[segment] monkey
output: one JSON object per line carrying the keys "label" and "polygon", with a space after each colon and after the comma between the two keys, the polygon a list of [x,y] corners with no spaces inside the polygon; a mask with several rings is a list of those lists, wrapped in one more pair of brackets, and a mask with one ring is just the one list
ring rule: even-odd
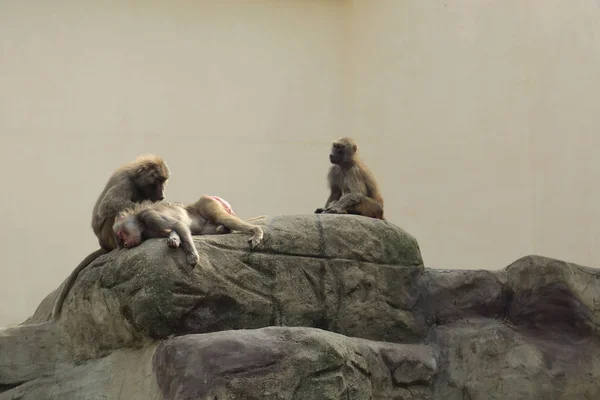
{"label": "monkey", "polygon": [[135,204],[148,200],[152,202],[162,201],[164,197],[165,185],[170,176],[170,169],[162,157],[154,155],[142,155],[131,163],[123,165],[112,174],[103,191],[97,200],[93,209],[92,228],[98,239],[101,248],[110,251],[117,247],[112,230],[114,219],[119,212],[131,207]]}
{"label": "monkey", "polygon": [[358,149],[352,138],[345,137],[333,141],[329,159],[332,164],[327,176],[330,192],[324,208],[318,208],[314,213],[352,214],[384,220],[383,209],[383,198],[373,175],[356,154]]}
{"label": "monkey", "polygon": [[91,227],[98,240],[100,248],[84,258],[69,276],[54,304],[52,315],[52,319],[58,319],[65,299],[69,291],[81,271],[97,258],[117,248],[117,244],[112,231],[112,226],[118,213],[136,204],[144,201],[155,202],[163,200],[166,182],[170,178],[171,172],[165,160],[158,155],[146,154],[138,157],[133,161],[123,165],[113,172],[93,207]]}
{"label": "monkey", "polygon": [[254,234],[248,239],[253,249],[262,241],[264,233],[261,227],[244,221],[235,216],[228,204],[215,196],[202,195],[196,202],[188,205],[164,202],[158,203],[144,202],[119,213],[113,226],[113,230],[118,247],[129,249],[139,245],[145,239],[165,237],[167,245],[172,248],[182,248],[186,256],[186,260],[190,266],[195,266],[199,260],[199,255],[193,242],[192,235],[222,234],[235,230]]}

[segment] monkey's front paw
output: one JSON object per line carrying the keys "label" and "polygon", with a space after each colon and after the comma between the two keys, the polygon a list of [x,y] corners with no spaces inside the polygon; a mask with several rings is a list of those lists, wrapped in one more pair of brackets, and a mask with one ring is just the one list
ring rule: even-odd
{"label": "monkey's front paw", "polygon": [[192,253],[188,254],[187,259],[188,264],[192,265],[190,266],[195,266],[199,261],[199,256],[197,252]]}
{"label": "monkey's front paw", "polygon": [[328,208],[324,210],[323,213],[338,214],[346,214],[346,211],[343,210],[338,208]]}
{"label": "monkey's front paw", "polygon": [[167,238],[167,245],[171,248],[178,248],[180,245],[180,238],[178,237],[171,237]]}
{"label": "monkey's front paw", "polygon": [[317,208],[314,213],[322,213],[326,210],[322,208]]}

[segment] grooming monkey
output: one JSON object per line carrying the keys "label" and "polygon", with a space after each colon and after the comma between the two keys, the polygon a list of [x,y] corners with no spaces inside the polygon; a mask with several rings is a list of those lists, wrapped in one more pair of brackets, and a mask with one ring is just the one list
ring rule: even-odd
{"label": "grooming monkey", "polygon": [[94,233],[98,239],[100,248],[89,255],[77,266],[69,276],[54,304],[52,315],[52,319],[58,319],[65,299],[70,289],[80,272],[98,257],[109,252],[117,247],[112,227],[117,214],[122,211],[144,201],[153,202],[164,200],[164,192],[166,183],[170,176],[170,170],[163,158],[156,155],[142,155],[135,160],[122,166],[113,172],[96,202],[93,211],[91,225]]}
{"label": "grooming monkey", "polygon": [[341,138],[333,142],[329,158],[332,165],[328,174],[330,193],[324,208],[318,208],[314,213],[354,214],[383,220],[383,199],[373,175],[357,156],[357,146],[351,138]]}
{"label": "grooming monkey", "polygon": [[263,240],[263,231],[260,226],[251,224],[236,217],[227,202],[215,196],[202,195],[195,203],[187,205],[176,203],[159,203],[145,202],[141,204],[136,204],[133,208],[120,212],[113,226],[114,234],[119,247],[131,248],[137,246],[146,239],[163,237],[167,238],[167,245],[172,248],[181,247],[185,253],[187,262],[194,267],[199,261],[199,256],[192,239],[192,235],[220,234],[235,230],[254,234],[248,239],[253,249]]}

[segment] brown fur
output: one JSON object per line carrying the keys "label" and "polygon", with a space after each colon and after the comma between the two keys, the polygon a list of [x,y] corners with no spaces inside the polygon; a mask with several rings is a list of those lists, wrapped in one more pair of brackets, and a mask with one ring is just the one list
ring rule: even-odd
{"label": "brown fur", "polygon": [[131,248],[137,246],[146,239],[166,237],[168,246],[174,248],[181,247],[185,253],[189,264],[195,266],[199,260],[199,256],[192,239],[192,235],[220,234],[235,230],[254,234],[249,239],[252,248],[256,247],[261,241],[263,237],[263,231],[260,226],[251,224],[229,214],[221,203],[209,196],[203,195],[198,201],[189,205],[184,205],[177,203],[154,203],[146,202],[122,212],[117,216],[113,229],[119,247]]}
{"label": "brown fur", "polygon": [[109,179],[103,191],[99,197],[93,209],[92,226],[94,232],[97,236],[101,247],[109,252],[117,247],[112,230],[112,225],[117,214],[122,211],[146,200],[154,202],[163,200],[165,183],[170,176],[170,171],[166,163],[161,157],[154,155],[144,155],[139,157],[134,161],[123,166],[116,170]]}
{"label": "brown fur", "polygon": [[351,138],[342,138],[333,142],[331,152],[329,157],[332,164],[328,174],[330,193],[324,208],[318,208],[314,213],[354,214],[383,220],[383,198],[373,175],[356,154],[357,146]]}
{"label": "brown fur", "polygon": [[109,252],[117,247],[116,241],[112,230],[112,226],[118,213],[143,201],[157,202],[163,200],[165,185],[170,176],[170,170],[162,157],[155,155],[142,155],[135,160],[120,167],[110,177],[94,206],[91,224],[94,233],[98,239],[100,248],[89,255],[76,267],[67,279],[54,305],[52,315],[53,319],[59,318],[61,309],[65,298],[80,272],[98,257]]}

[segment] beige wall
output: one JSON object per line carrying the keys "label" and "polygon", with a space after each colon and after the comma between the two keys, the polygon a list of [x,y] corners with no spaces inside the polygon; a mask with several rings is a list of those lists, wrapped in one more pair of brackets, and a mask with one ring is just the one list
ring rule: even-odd
{"label": "beige wall", "polygon": [[515,18],[521,10],[510,3],[474,0],[438,1],[357,1],[353,1],[352,26],[352,56],[354,92],[349,127],[355,137],[372,143],[365,158],[371,161],[383,188],[389,218],[418,237],[426,265],[441,268],[499,268],[532,251],[532,201],[526,101],[524,95],[523,49]]}
{"label": "beige wall", "polygon": [[241,217],[311,212],[324,202],[327,144],[333,138],[350,132],[358,141],[363,157],[379,179],[386,201],[386,217],[418,237],[427,266],[449,268],[501,268],[520,256],[534,252],[592,265],[600,259],[600,251],[595,250],[598,193],[594,156],[600,137],[593,132],[600,54],[597,50],[599,9],[593,1],[549,2],[542,8],[523,1],[280,0],[175,2],[103,2],[102,6],[28,0],[0,6],[0,131],[4,137],[0,160],[4,173],[2,228],[4,255],[0,285],[0,326],[26,318],[46,294],[59,285],[82,258],[98,246],[89,226],[92,205],[114,167],[148,150],[165,155],[174,174],[166,193],[171,200],[191,201],[203,193],[217,194],[229,200]]}
{"label": "beige wall", "polygon": [[531,4],[524,10],[529,16],[529,22],[524,28],[527,37],[523,44],[526,56],[524,65],[527,79],[530,139],[532,144],[531,158],[534,175],[534,197],[533,218],[535,230],[534,245],[536,252],[600,268],[600,26],[597,21],[600,16],[600,3],[593,0],[577,0],[567,4],[558,0],[546,1],[543,14]]}
{"label": "beige wall", "polygon": [[351,13],[352,69],[350,80],[354,88],[348,128],[357,139],[370,140],[369,155],[383,187],[389,217],[419,238],[426,264],[435,267],[466,268],[500,268],[517,258],[531,252],[594,266],[600,264],[600,206],[599,126],[600,74],[600,8],[594,0],[511,1],[451,0],[441,1],[353,0]]}

